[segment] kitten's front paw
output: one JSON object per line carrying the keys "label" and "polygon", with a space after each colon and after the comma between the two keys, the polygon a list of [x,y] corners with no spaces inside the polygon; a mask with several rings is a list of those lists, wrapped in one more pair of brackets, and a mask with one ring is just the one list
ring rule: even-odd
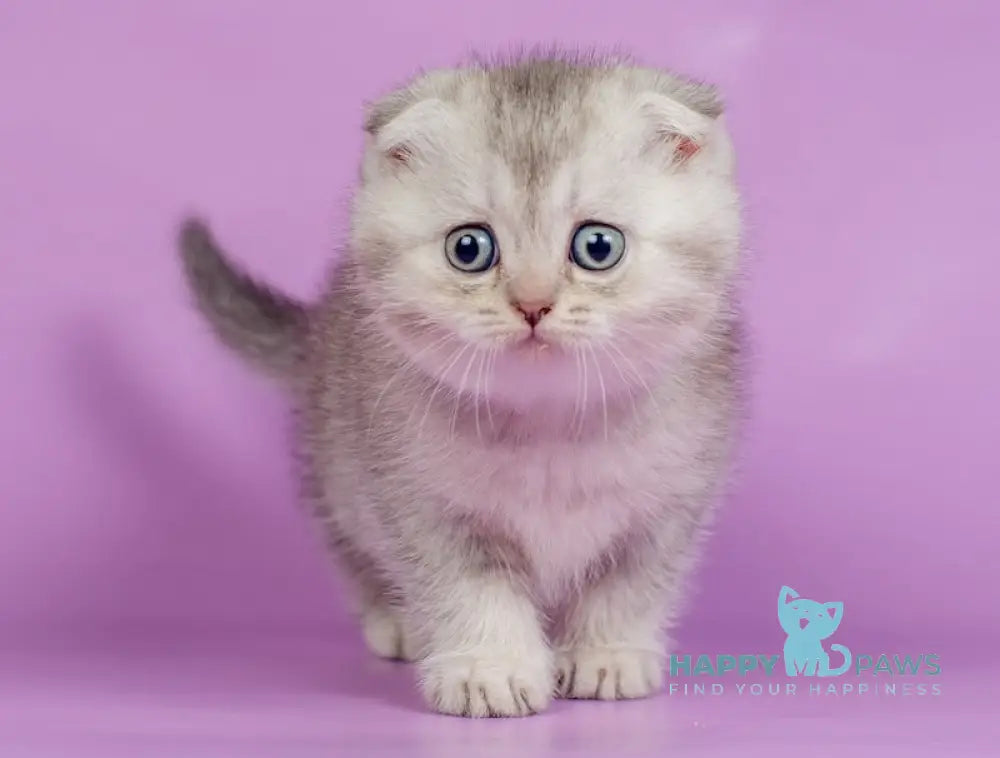
{"label": "kitten's front paw", "polygon": [[664,676],[664,656],[659,652],[634,648],[582,647],[560,651],[556,658],[556,688],[559,696],[565,698],[610,700],[642,698],[656,693],[662,688]]}
{"label": "kitten's front paw", "polygon": [[428,704],[439,712],[470,717],[511,717],[532,715],[543,710],[549,705],[553,692],[551,661],[546,650],[545,654],[497,656],[447,655],[433,656],[425,660],[422,667],[422,688]]}

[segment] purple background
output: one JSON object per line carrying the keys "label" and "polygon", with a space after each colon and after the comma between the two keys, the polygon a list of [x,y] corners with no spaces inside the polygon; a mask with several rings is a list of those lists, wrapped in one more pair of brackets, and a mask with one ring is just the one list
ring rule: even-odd
{"label": "purple background", "polygon": [[[281,394],[216,347],[187,304],[172,250],[173,224],[190,208],[207,213],[224,242],[255,271],[297,294],[312,295],[346,230],[345,208],[359,155],[362,104],[422,68],[454,63],[468,52],[534,42],[629,47],[645,61],[716,81],[726,94],[746,193],[751,269],[745,297],[754,338],[753,403],[741,473],[710,547],[678,644],[685,652],[775,650],[782,641],[773,610],[779,585],[847,605],[838,639],[857,651],[941,652],[946,662],[972,660],[1000,635],[996,454],[1000,440],[1000,314],[996,178],[1000,173],[996,97],[998,5],[988,2],[782,2],[778,0],[428,2],[385,0],[369,5],[307,0],[284,3],[189,0],[146,2],[0,3],[0,389],[0,642],[17,683],[74,680],[72,660],[100,661],[98,651],[121,652],[97,680],[133,671],[135,688],[167,687],[172,651],[225,692],[232,671],[204,664],[226,649],[233,670],[270,670],[275,680],[352,693],[333,663],[336,649],[353,661],[358,635],[345,619],[335,578],[295,500]],[[383,672],[397,692],[409,692],[405,674]],[[48,676],[36,661],[66,655]],[[297,658],[275,660],[294,638]]]}

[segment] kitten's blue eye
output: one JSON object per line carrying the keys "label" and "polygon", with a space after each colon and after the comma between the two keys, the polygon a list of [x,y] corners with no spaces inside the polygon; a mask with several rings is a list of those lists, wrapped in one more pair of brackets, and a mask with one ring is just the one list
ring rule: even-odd
{"label": "kitten's blue eye", "polygon": [[625,237],[621,231],[611,226],[598,223],[588,223],[579,227],[574,234],[571,244],[570,257],[573,262],[582,268],[593,271],[601,271],[610,269],[620,262],[625,252]]}
{"label": "kitten's blue eye", "polygon": [[476,273],[488,270],[498,261],[496,246],[492,233],[486,228],[482,226],[465,226],[453,230],[447,237],[445,243],[446,256],[450,264],[458,270],[469,273]]}

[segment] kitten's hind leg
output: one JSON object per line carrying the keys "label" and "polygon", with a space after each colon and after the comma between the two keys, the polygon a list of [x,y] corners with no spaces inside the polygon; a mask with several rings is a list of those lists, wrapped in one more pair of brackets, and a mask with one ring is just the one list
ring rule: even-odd
{"label": "kitten's hind leg", "polygon": [[420,646],[406,621],[399,592],[392,589],[388,583],[381,578],[374,561],[359,553],[346,539],[331,540],[331,545],[346,583],[352,587],[356,614],[359,618],[365,644],[374,655],[388,660],[415,661],[420,655]]}
{"label": "kitten's hind leg", "polygon": [[412,632],[408,630],[404,615],[399,607],[384,598],[369,603],[362,608],[361,615],[362,632],[366,645],[372,653],[381,658],[411,662],[419,658],[419,647]]}

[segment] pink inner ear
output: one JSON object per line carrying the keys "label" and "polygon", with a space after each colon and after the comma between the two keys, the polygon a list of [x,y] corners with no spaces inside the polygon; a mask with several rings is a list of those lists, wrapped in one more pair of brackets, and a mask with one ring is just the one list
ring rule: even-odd
{"label": "pink inner ear", "polygon": [[686,137],[681,137],[675,149],[676,153],[680,156],[682,160],[689,158],[698,152],[701,147],[693,140]]}
{"label": "pink inner ear", "polygon": [[388,149],[387,156],[392,160],[402,164],[408,163],[412,157],[412,153],[408,147],[404,144],[399,144]]}

